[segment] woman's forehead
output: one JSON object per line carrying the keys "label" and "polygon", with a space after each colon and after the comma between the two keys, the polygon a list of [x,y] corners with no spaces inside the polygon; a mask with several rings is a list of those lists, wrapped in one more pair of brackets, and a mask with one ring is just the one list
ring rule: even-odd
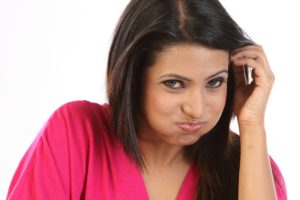
{"label": "woman's forehead", "polygon": [[178,66],[187,67],[190,65],[195,65],[218,66],[223,66],[227,67],[229,63],[229,54],[227,51],[218,49],[209,48],[201,45],[189,44],[180,44],[178,45],[170,46],[157,53],[155,60],[154,65],[162,65],[167,66],[171,65],[174,67]]}

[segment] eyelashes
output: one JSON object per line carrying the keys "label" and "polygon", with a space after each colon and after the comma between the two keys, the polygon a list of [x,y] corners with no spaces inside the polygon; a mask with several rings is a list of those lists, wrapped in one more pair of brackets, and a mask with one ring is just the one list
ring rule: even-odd
{"label": "eyelashes", "polygon": [[225,84],[225,79],[223,77],[219,77],[211,80],[207,83],[207,87],[212,88],[217,88],[222,86],[223,84],[224,82]]}
{"label": "eyelashes", "polygon": [[[185,82],[181,80],[177,79],[171,79],[167,80],[161,82],[168,88],[171,89],[181,89],[186,87]],[[213,79],[212,79],[207,82],[205,86],[206,88],[215,89],[220,87],[225,83],[228,81],[223,77],[218,77]]]}
{"label": "eyelashes", "polygon": [[169,88],[173,89],[177,89],[184,88],[184,84],[183,81],[179,80],[172,79],[170,80],[166,80],[162,82],[163,84]]}

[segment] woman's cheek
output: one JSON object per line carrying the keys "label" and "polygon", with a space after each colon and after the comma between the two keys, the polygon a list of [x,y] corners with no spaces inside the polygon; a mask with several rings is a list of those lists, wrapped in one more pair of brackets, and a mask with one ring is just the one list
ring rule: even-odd
{"label": "woman's cheek", "polygon": [[155,101],[155,105],[156,109],[159,109],[161,114],[165,114],[168,115],[172,113],[176,110],[177,110],[178,106],[180,106],[180,97],[177,95],[171,93],[167,93],[166,92],[162,93],[159,93],[155,95],[155,98],[153,98],[153,101]]}
{"label": "woman's cheek", "polygon": [[210,106],[212,114],[212,116],[214,119],[215,123],[217,123],[221,116],[225,107],[226,100],[226,96],[227,92],[226,91],[222,91],[217,95],[213,96],[210,101],[209,101],[211,105]]}

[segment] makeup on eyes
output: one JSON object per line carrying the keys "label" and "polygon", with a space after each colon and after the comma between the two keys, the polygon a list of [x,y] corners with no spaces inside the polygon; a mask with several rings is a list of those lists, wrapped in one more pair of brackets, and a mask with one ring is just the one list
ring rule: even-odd
{"label": "makeup on eyes", "polygon": [[[171,89],[179,89],[184,88],[186,83],[192,82],[192,80],[186,77],[176,74],[166,74],[160,77],[161,78],[165,79],[159,82],[163,84],[167,87]],[[228,71],[226,70],[222,70],[210,76],[207,79],[206,87],[213,89],[220,87],[221,87],[223,83],[227,83],[227,76],[225,77],[219,74],[228,74]]]}
{"label": "makeup on eyes", "polygon": [[[208,82],[207,87],[212,88],[217,88],[222,86],[222,84],[227,82],[226,78],[222,77],[218,77],[214,78],[209,81]],[[216,81],[217,83],[215,86]]]}
{"label": "makeup on eyes", "polygon": [[175,89],[183,88],[184,86],[184,85],[183,81],[179,80],[172,79],[163,81],[161,82],[166,86],[170,88]]}

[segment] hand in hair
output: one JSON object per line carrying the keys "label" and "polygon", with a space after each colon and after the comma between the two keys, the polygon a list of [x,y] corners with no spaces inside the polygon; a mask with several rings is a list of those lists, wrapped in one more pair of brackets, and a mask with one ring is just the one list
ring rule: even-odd
{"label": "hand in hair", "polygon": [[[234,70],[236,85],[236,92],[234,100],[234,111],[237,117],[240,124],[244,124],[253,125],[263,124],[264,118],[265,109],[267,104],[268,98],[271,91],[274,80],[274,76],[268,63],[266,56],[262,47],[258,45],[251,45],[235,50],[231,58],[234,66]],[[244,75],[244,66],[247,66],[253,68],[252,73],[253,82],[249,85],[245,84]]]}

